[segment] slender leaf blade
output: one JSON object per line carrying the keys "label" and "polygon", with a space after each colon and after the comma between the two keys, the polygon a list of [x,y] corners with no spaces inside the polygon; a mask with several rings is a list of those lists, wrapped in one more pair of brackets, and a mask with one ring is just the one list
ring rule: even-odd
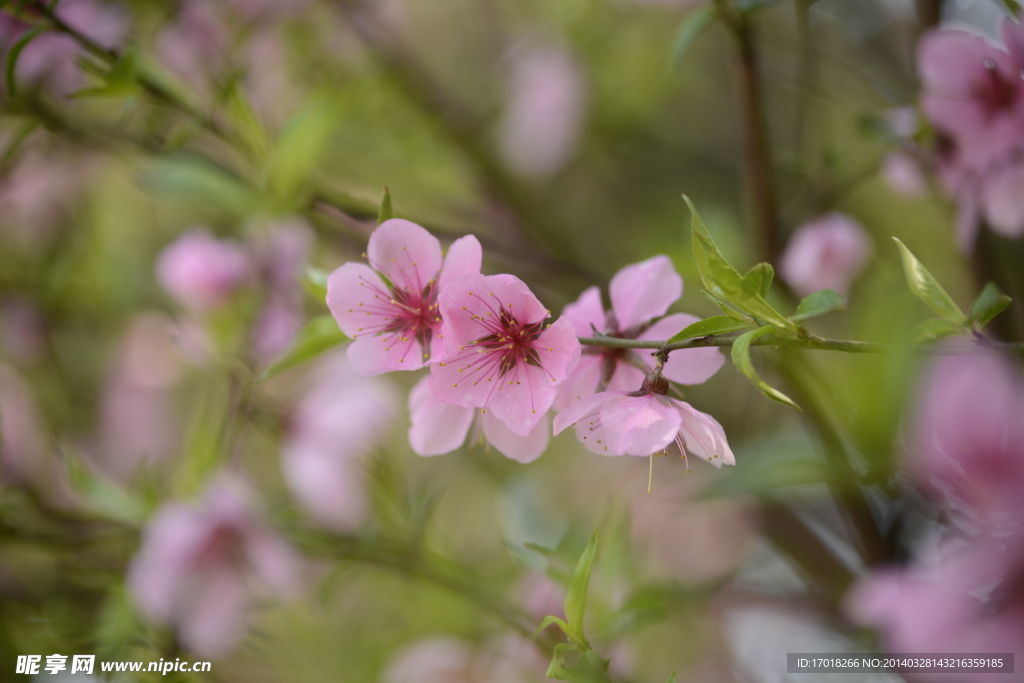
{"label": "slender leaf blade", "polygon": [[936,314],[952,322],[962,325],[967,323],[967,318],[948,294],[926,268],[898,238],[892,237],[899,247],[904,271],[909,287],[913,293],[925,303]]}
{"label": "slender leaf blade", "polygon": [[730,316],[723,315],[715,316],[698,321],[688,326],[669,339],[667,343],[673,343],[690,339],[728,333],[748,328],[752,325],[748,321],[738,320]]}
{"label": "slender leaf blade", "polygon": [[838,293],[830,289],[823,289],[804,298],[799,304],[795,315],[791,316],[791,320],[798,321],[820,316],[831,312],[844,310],[848,307],[846,300]]}
{"label": "slender leaf blade", "polygon": [[915,327],[913,334],[914,340],[919,343],[930,343],[951,336],[968,334],[969,330],[965,327],[952,322],[944,318],[932,318],[924,321]]}
{"label": "slender leaf blade", "polygon": [[312,319],[301,329],[290,347],[271,363],[259,378],[262,382],[284,371],[313,359],[327,351],[346,342],[348,338],[338,327],[337,323],[331,315],[327,314]]}
{"label": "slender leaf blade", "polygon": [[570,630],[567,635],[582,646],[586,646],[587,642],[584,632],[584,621],[587,593],[592,568],[598,545],[598,534],[595,530],[577,563],[567,589],[565,604],[565,614]]}
{"label": "slender leaf blade", "polygon": [[383,190],[382,196],[377,216],[377,226],[388,220],[394,218],[394,214],[391,195],[388,188],[385,186]]}
{"label": "slender leaf blade", "polygon": [[748,293],[766,297],[770,289],[774,276],[774,270],[770,263],[765,262],[761,262],[752,267],[743,277],[744,288]]}
{"label": "slender leaf blade", "polygon": [[13,98],[16,94],[16,85],[15,72],[17,61],[21,53],[27,45],[44,31],[44,27],[38,27],[28,31],[19,38],[9,49],[7,53],[5,67],[5,80],[8,96]]}
{"label": "slender leaf blade", "polygon": [[768,334],[777,333],[778,330],[770,326],[765,326],[746,333],[737,338],[733,344],[731,356],[735,367],[763,394],[770,399],[799,410],[799,406],[786,395],[770,386],[759,376],[754,367],[750,355],[750,346],[753,341]]}
{"label": "slender leaf blade", "polygon": [[983,326],[1008,307],[1012,301],[994,282],[988,282],[972,306],[970,317],[970,321],[979,327]]}
{"label": "slender leaf blade", "polygon": [[688,13],[679,26],[673,39],[670,60],[670,64],[675,68],[679,68],[694,42],[717,18],[717,9],[714,5],[709,3]]}

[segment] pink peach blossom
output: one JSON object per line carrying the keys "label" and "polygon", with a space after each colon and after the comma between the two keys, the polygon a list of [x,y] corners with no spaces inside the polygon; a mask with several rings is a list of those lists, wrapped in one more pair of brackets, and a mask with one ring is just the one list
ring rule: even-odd
{"label": "pink peach blossom", "polygon": [[316,522],[337,531],[352,531],[364,521],[368,513],[367,483],[364,468],[364,459],[372,450],[386,441],[397,413],[398,399],[394,390],[383,378],[360,376],[350,365],[344,353],[330,353],[311,374],[317,380],[300,401],[293,414],[288,435],[283,439],[281,465],[287,482],[300,504]]}
{"label": "pink peach blossom", "polygon": [[[919,559],[906,568],[883,568],[871,572],[854,586],[844,599],[845,611],[856,623],[877,628],[881,632],[886,649],[892,652],[969,653],[1015,653],[1018,658],[1024,653],[1024,604],[1019,593],[1024,576],[1019,534],[1015,546],[987,537],[981,537],[941,548],[935,561],[925,563]],[[992,680],[993,673],[962,674],[957,674],[957,680],[967,682]]]}
{"label": "pink peach blossom", "polygon": [[116,351],[100,398],[99,417],[100,421],[96,456],[105,471],[118,481],[127,481],[141,463],[154,463],[172,454],[178,445],[181,426],[177,421],[172,402],[172,391],[182,372],[182,363],[171,337],[174,323],[160,313],[142,313],[131,320]]}
{"label": "pink peach blossom", "polygon": [[914,479],[924,488],[937,494],[963,514],[971,515],[979,525],[986,526],[992,518],[1008,515],[1019,519],[1024,517],[1024,441],[1024,382],[1012,364],[999,356],[983,354],[979,348],[979,355],[954,355],[937,359],[926,373],[912,424],[907,465]]}
{"label": "pink peach blossom", "polygon": [[409,396],[409,410],[411,417],[409,440],[413,451],[422,456],[431,456],[449,453],[462,445],[471,433],[470,443],[475,442],[481,437],[502,454],[521,463],[528,463],[540,457],[546,449],[549,441],[550,419],[546,414],[533,428],[528,435],[522,436],[511,431],[504,423],[485,408],[481,409],[451,405],[436,398],[431,390],[429,376],[423,378],[414,386]]}
{"label": "pink peach blossom", "polygon": [[980,198],[987,225],[995,232],[1009,238],[1017,238],[1024,235],[1024,197],[1020,191],[1024,184],[1024,159],[1016,161],[993,171],[984,178]]}
{"label": "pink peach blossom", "polygon": [[313,234],[307,223],[300,218],[292,217],[275,222],[259,233],[249,242],[255,274],[265,293],[265,302],[258,316],[253,332],[253,352],[257,358],[265,361],[275,357],[287,348],[306,319],[303,303],[304,296],[299,278],[313,242]]}
{"label": "pink peach blossom", "polygon": [[971,170],[984,170],[1007,159],[1019,145],[1024,131],[1024,82],[1021,78],[1020,67],[1009,53],[990,44],[980,37],[958,30],[935,30],[926,34],[918,43],[918,70],[924,90],[921,100],[922,111],[935,128],[952,139],[960,151],[962,163]]}
{"label": "pink peach blossom", "polygon": [[845,214],[830,212],[804,223],[793,234],[780,262],[780,274],[798,295],[805,296],[823,289],[831,289],[845,296],[854,280],[868,263],[872,250],[870,239],[860,224]]}
{"label": "pink peach blossom", "polygon": [[440,313],[444,321],[441,332],[445,346],[445,360],[431,365],[430,389],[438,399],[456,406],[487,408],[514,433],[523,436],[529,435],[551,406],[559,386],[578,361],[581,349],[571,324],[564,316],[545,328],[544,323],[550,314],[522,281],[511,275],[465,275],[442,286],[439,298]]}
{"label": "pink peach blossom", "polygon": [[[699,318],[686,314],[672,314],[652,323],[652,319],[663,316],[671,305],[682,295],[683,283],[667,256],[660,255],[625,267],[616,273],[609,286],[611,311],[605,312],[598,287],[586,289],[575,302],[565,307],[562,315],[571,322],[577,336],[592,336],[595,332],[618,338],[649,340],[667,340]],[[639,388],[646,374],[655,367],[652,352],[598,347],[586,347],[576,368],[559,390],[554,407],[560,410],[604,387],[611,391],[632,391]],[[663,369],[664,377],[682,384],[700,384],[713,376],[724,363],[724,357],[717,348],[703,348],[674,352]]]}
{"label": "pink peach blossom", "polygon": [[556,435],[570,426],[575,426],[577,437],[589,449],[600,454],[646,456],[665,451],[674,442],[683,455],[692,454],[720,468],[722,464],[735,465],[735,459],[721,426],[714,418],[695,409],[687,403],[666,396],[668,385],[662,377],[645,380],[643,389],[635,392],[603,392],[589,396],[555,416],[554,431]]}
{"label": "pink peach blossom", "polygon": [[498,130],[498,149],[505,163],[515,174],[532,178],[546,178],[559,170],[570,157],[576,145],[584,113],[586,94],[586,86],[580,67],[563,47],[548,45],[525,48],[512,57],[507,106]]}
{"label": "pink peach blossom", "polygon": [[236,645],[244,631],[253,594],[256,589],[279,596],[289,596],[296,591],[297,559],[292,550],[258,518],[248,492],[233,481],[219,481],[208,489],[201,504],[196,506],[179,503],[165,504],[151,521],[144,534],[142,546],[129,567],[127,581],[132,597],[143,616],[150,620],[169,624],[175,627],[184,646],[199,656],[212,657],[224,655]]}
{"label": "pink peach blossom", "polygon": [[229,240],[218,240],[204,230],[195,229],[181,236],[161,252],[156,265],[157,279],[164,290],[185,307],[201,313],[223,305],[248,274],[249,264],[247,254],[241,245]]}
{"label": "pink peach blossom", "polygon": [[402,219],[391,219],[381,224],[370,237],[367,252],[369,266],[357,263],[346,263],[331,274],[328,281],[327,303],[342,332],[356,340],[348,348],[349,359],[358,373],[371,375],[398,370],[416,370],[422,368],[427,359],[438,359],[444,354],[444,345],[440,335],[442,323],[438,308],[438,292],[446,283],[465,275],[479,273],[482,255],[479,243],[473,235],[460,238],[452,244],[447,257],[443,257],[439,241],[419,225]]}

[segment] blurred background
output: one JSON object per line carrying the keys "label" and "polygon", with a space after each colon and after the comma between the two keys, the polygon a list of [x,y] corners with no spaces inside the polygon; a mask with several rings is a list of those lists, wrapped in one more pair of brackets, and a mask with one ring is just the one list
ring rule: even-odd
{"label": "blurred background", "polygon": [[[802,413],[768,401],[730,366],[685,393],[687,402],[719,419],[736,454],[736,468],[685,467],[680,459],[605,458],[586,451],[569,432],[555,437],[539,461],[519,465],[475,439],[448,455],[422,459],[409,447],[407,394],[422,372],[360,378],[346,364],[343,338],[324,305],[325,274],[363,254],[386,186],[396,216],[422,224],[443,242],[474,233],[484,246],[484,272],[517,274],[554,313],[628,264],[665,253],[686,284],[672,311],[712,316],[692,255],[684,193],[693,199],[723,252],[742,271],[765,259],[780,273],[771,300],[784,313],[821,286],[848,295],[850,309],[805,324],[820,336],[904,344],[929,314],[907,287],[892,235],[910,247],[965,311],[990,281],[1015,300],[985,331],[1004,343],[1022,340],[1024,250],[1011,229],[982,229],[966,248],[957,239],[966,201],[931,171],[944,141],[919,114],[918,39],[928,30],[965,27],[995,43],[1014,7],[992,0],[736,0],[706,4],[684,0],[173,0],[8,0],[0,11],[5,80],[0,110],[0,666],[9,681],[18,655],[96,654],[99,660],[212,659],[212,672],[164,677],[201,681],[504,682],[543,680],[556,630],[528,640],[545,615],[561,613],[566,581],[593,528],[601,539],[588,600],[588,636],[619,681],[784,681],[785,653],[881,651],[894,643],[848,607],[851,586],[878,567],[919,564],[920,547],[966,525],[906,467],[908,422],[919,404],[928,356],[758,349],[753,356],[763,376],[801,404]],[[1024,564],[1016,564],[996,627],[1019,652],[1024,643]],[[1001,474],[1022,493],[1024,449],[994,447],[1013,462]],[[169,603],[160,597],[177,580],[197,582]],[[926,602],[947,617],[955,601],[931,595]],[[209,554],[249,568],[224,575]],[[914,642],[920,652],[946,651],[946,640]],[[841,680],[900,680],[894,675],[846,675]],[[198,500],[215,522],[188,517]]]}

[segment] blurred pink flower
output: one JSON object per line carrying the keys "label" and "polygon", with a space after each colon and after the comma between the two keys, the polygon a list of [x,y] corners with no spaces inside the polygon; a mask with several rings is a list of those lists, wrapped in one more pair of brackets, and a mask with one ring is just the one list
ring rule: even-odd
{"label": "blurred pink flower", "polygon": [[281,463],[285,478],[301,506],[320,524],[339,531],[351,531],[360,525],[368,513],[367,483],[363,465],[364,457],[374,448],[386,442],[397,413],[398,398],[392,387],[382,378],[360,376],[352,369],[344,353],[336,351],[322,360],[312,374],[317,380],[298,404],[292,416],[289,432],[283,442]]}
{"label": "blurred pink flower", "polygon": [[445,360],[431,364],[430,387],[436,397],[452,405],[488,408],[515,434],[527,437],[550,409],[559,385],[578,362],[581,348],[570,323],[564,316],[545,328],[544,321],[551,315],[522,281],[511,275],[465,275],[442,286],[439,298],[440,314],[444,321],[441,331],[445,346]]}
{"label": "blurred pink flower", "polygon": [[529,616],[539,624],[547,615],[553,615],[564,619],[565,590],[562,586],[547,575],[537,571],[531,571],[524,578],[517,587],[516,593],[519,599],[519,603]]}
{"label": "blurred pink flower", "polygon": [[898,194],[909,197],[921,197],[927,193],[928,186],[923,174],[921,163],[910,154],[904,151],[896,151],[886,155],[882,163],[881,174],[890,187]]}
{"label": "blurred pink flower", "polygon": [[161,64],[183,83],[204,97],[211,94],[211,75],[216,75],[225,65],[225,54],[229,44],[230,36],[221,18],[214,10],[210,3],[199,0],[192,0],[182,4],[174,18],[163,26],[157,38],[156,52]]}
{"label": "blurred pink flower", "polygon": [[485,409],[457,406],[446,403],[435,397],[430,387],[430,376],[422,378],[414,387],[409,396],[409,409],[411,420],[409,439],[413,451],[422,456],[431,456],[449,453],[462,445],[471,433],[470,442],[475,442],[482,436],[488,444],[507,457],[522,463],[528,463],[540,457],[547,448],[550,434],[550,419],[546,413],[527,435],[519,435],[511,431],[504,422]]}
{"label": "blurred pink flower", "polygon": [[986,526],[992,518],[1005,515],[1013,519],[1024,519],[1024,409],[1024,383],[1013,365],[997,355],[954,355],[934,360],[922,384],[912,427],[907,466],[915,480],[926,489],[942,495],[962,513],[977,517],[976,523]]}
{"label": "blurred pink flower", "polygon": [[[856,623],[879,629],[888,652],[966,653],[1014,653],[1018,659],[1024,651],[1024,599],[1020,590],[1024,582],[1024,565],[1018,536],[1016,546],[1001,544],[990,538],[977,538],[954,549],[949,549],[933,564],[916,563],[908,567],[875,570],[859,581],[845,597],[845,610]],[[966,682],[995,680],[992,673],[957,673],[957,680]],[[1021,680],[1020,675],[1005,680]]]}
{"label": "blurred pink flower", "polygon": [[993,231],[1009,238],[1016,238],[1024,235],[1024,193],[1020,192],[1024,184],[1024,161],[1019,160],[994,170],[984,177],[980,199],[987,224]]}
{"label": "blurred pink flower", "polygon": [[381,224],[370,237],[367,252],[369,266],[357,263],[346,263],[331,274],[328,281],[327,304],[342,331],[356,340],[348,348],[349,359],[358,373],[372,375],[397,370],[416,370],[422,368],[427,358],[439,359],[443,354],[444,345],[441,339],[441,317],[437,309],[438,292],[447,283],[463,275],[479,273],[482,255],[479,243],[473,235],[460,238],[452,244],[447,257],[443,257],[439,241],[419,225],[402,219],[391,219]]}
{"label": "blurred pink flower", "polygon": [[383,683],[475,683],[482,680],[479,676],[478,665],[474,662],[475,653],[468,643],[455,638],[435,637],[418,641],[400,650],[385,670],[382,679]]}
{"label": "blurred pink flower", "polygon": [[11,298],[0,301],[0,353],[19,363],[31,363],[39,360],[44,354],[46,347],[46,322],[40,310],[28,299]]}
{"label": "blurred pink flower", "polygon": [[213,237],[205,230],[194,229],[182,235],[159,255],[156,266],[156,275],[159,283],[165,291],[185,307],[201,313],[224,305],[235,290],[249,274],[250,266],[248,257],[243,247],[232,240],[219,240]]}
{"label": "blurred pink flower", "polygon": [[554,45],[525,48],[512,58],[507,104],[498,132],[499,151],[506,165],[518,175],[535,178],[549,177],[565,164],[575,149],[584,115],[586,86],[580,67],[565,49]]}
{"label": "blurred pink flower", "polygon": [[48,453],[43,421],[30,388],[14,370],[0,363],[0,481],[6,484],[25,484],[40,483]]}
{"label": "blurred pink flower", "polygon": [[795,292],[803,297],[823,289],[831,289],[843,295],[847,295],[852,282],[866,266],[872,253],[872,245],[870,239],[860,224],[845,214],[830,212],[805,222],[792,235],[780,262],[780,274]]}
{"label": "blurred pink flower", "polygon": [[297,590],[298,559],[289,546],[258,518],[248,491],[235,482],[222,480],[212,484],[198,506],[175,503],[165,504],[152,519],[144,534],[141,547],[129,567],[127,581],[135,603],[145,618],[174,626],[182,643],[188,650],[205,657],[220,657],[233,649],[245,630],[252,594],[258,590],[287,598]]}
{"label": "blurred pink flower", "polygon": [[182,372],[181,358],[172,340],[173,321],[158,313],[143,313],[132,319],[117,349],[103,389],[99,411],[99,442],[96,449],[97,458],[106,472],[119,481],[126,481],[141,463],[153,463],[173,453],[178,445],[178,436],[181,426],[175,419],[171,393]]}
{"label": "blurred pink flower", "polygon": [[24,248],[35,248],[48,243],[61,222],[71,215],[72,208],[82,193],[88,173],[95,171],[93,158],[60,157],[46,154],[35,149],[29,149],[20,155],[0,186],[0,239],[12,238]]}
{"label": "blurred pink flower", "polygon": [[[15,73],[17,81],[43,85],[63,97],[86,85],[86,81],[75,61],[86,53],[73,38],[63,34],[54,31],[41,34],[27,44],[18,58]],[[55,13],[63,21],[102,46],[115,48],[126,32],[127,24],[125,15],[112,4],[93,0],[65,0],[56,7]],[[5,14],[0,16],[0,44],[4,48],[9,47],[29,28],[28,24]]]}
{"label": "blurred pink flower", "polygon": [[934,30],[924,35],[917,45],[918,69],[924,90],[921,100],[922,111],[936,129],[950,137],[960,151],[962,162],[971,170],[984,170],[1007,159],[1020,144],[1024,128],[1024,82],[1021,78],[1020,66],[1009,53],[990,44],[980,37],[958,30]]}
{"label": "blurred pink flower", "polygon": [[649,378],[639,392],[602,392],[585,398],[557,415],[554,420],[554,431],[556,435],[568,427],[575,425],[578,439],[589,449],[600,454],[646,456],[665,451],[674,442],[682,455],[693,454],[720,468],[722,464],[735,465],[735,459],[721,426],[714,418],[666,395],[667,383],[662,377],[653,381]]}
{"label": "blurred pink flower", "polygon": [[[652,324],[651,320],[664,315],[672,304],[682,296],[683,282],[667,256],[659,255],[641,262],[624,267],[613,276],[609,288],[612,310],[608,313],[604,309],[599,288],[595,286],[585,290],[575,302],[564,307],[563,316],[571,322],[577,336],[592,336],[595,332],[619,338],[647,340],[667,340],[699,318],[686,314],[669,315]],[[560,410],[604,387],[611,391],[632,391],[639,388],[647,373],[655,367],[651,352],[597,347],[585,347],[576,368],[559,390],[554,407]],[[664,377],[682,384],[700,384],[713,376],[724,363],[724,357],[717,348],[704,348],[673,352],[663,370]]]}
{"label": "blurred pink flower", "polygon": [[251,245],[254,269],[266,292],[266,302],[257,320],[253,334],[253,350],[258,359],[270,360],[285,350],[305,321],[303,302],[304,297],[299,278],[314,238],[308,225],[300,218],[289,218],[272,225],[268,229],[257,234]]}

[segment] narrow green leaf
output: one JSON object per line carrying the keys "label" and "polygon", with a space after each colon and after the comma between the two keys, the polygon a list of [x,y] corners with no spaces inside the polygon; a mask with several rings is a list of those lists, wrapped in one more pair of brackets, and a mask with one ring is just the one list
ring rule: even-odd
{"label": "narrow green leaf", "polygon": [[678,673],[674,672],[673,673],[668,680],[667,683],[677,683],[677,674]]}
{"label": "narrow green leaf", "polygon": [[260,376],[258,380],[263,381],[293,367],[313,359],[330,349],[335,347],[347,341],[348,337],[339,329],[337,323],[331,315],[327,314],[316,317],[309,321],[297,335],[291,346],[276,359],[267,368]]}
{"label": "narrow green leaf", "polygon": [[24,48],[35,38],[43,32],[44,27],[38,27],[28,31],[17,40],[9,49],[7,53],[5,67],[5,79],[8,97],[14,97],[16,94],[15,70],[17,61]]}
{"label": "narrow green leaf", "polygon": [[[767,324],[779,328],[777,334],[798,333],[798,326],[780,314],[757,292],[748,291],[750,283],[745,287],[743,277],[728,262],[720,252],[689,197],[683,196],[692,213],[692,240],[695,259],[703,282],[712,296],[733,305],[740,311],[750,316],[760,324]],[[763,282],[764,273],[757,280]]]}
{"label": "narrow green leaf", "polygon": [[847,306],[846,300],[838,293],[828,288],[814,293],[805,298],[799,303],[796,314],[791,316],[790,320],[799,321],[823,315],[835,311],[845,310]]}
{"label": "narrow green leaf", "polygon": [[670,63],[673,68],[679,68],[683,60],[694,42],[703,32],[708,27],[712,24],[717,17],[717,8],[710,3],[689,12],[678,27],[672,43]]}
{"label": "narrow green leaf", "polygon": [[313,298],[322,303],[326,302],[327,285],[329,273],[321,269],[307,265],[302,282],[305,289]]}
{"label": "narrow green leaf", "polygon": [[190,202],[238,216],[250,215],[260,204],[260,196],[238,177],[211,163],[187,155],[170,155],[158,158],[143,172],[143,184],[149,189],[175,199]]}
{"label": "narrow green leaf", "polygon": [[584,632],[584,620],[588,587],[593,563],[595,558],[598,545],[598,537],[596,529],[577,563],[567,589],[565,604],[565,612],[569,628],[567,635],[581,646],[587,646],[587,642]]}
{"label": "narrow green leaf", "polygon": [[738,321],[748,322],[750,326],[756,326],[756,324],[752,319],[738,311],[726,301],[718,298],[705,290],[701,290],[701,293],[720,309],[725,315]]}
{"label": "narrow green leaf", "polygon": [[915,327],[913,334],[914,340],[919,343],[930,343],[946,337],[957,335],[963,335],[968,333],[969,329],[961,325],[959,325],[943,318],[932,318],[924,321]]}
{"label": "narrow green leaf", "polygon": [[744,289],[750,293],[765,297],[767,296],[774,277],[774,269],[768,262],[763,262],[755,265],[744,275],[743,279]]}
{"label": "narrow green leaf", "polygon": [[388,188],[385,185],[383,192],[377,218],[377,225],[378,225],[394,217],[394,213],[392,203],[392,199]]}
{"label": "narrow green leaf", "polygon": [[224,105],[224,114],[227,121],[255,159],[264,160],[270,147],[270,140],[257,112],[249,100],[238,79],[228,85]]}
{"label": "narrow green leaf", "polygon": [[796,486],[826,482],[832,480],[832,470],[818,457],[809,456],[786,459],[771,458],[768,463],[756,464],[733,471],[732,467],[727,475],[715,478],[712,483],[702,490],[697,497],[702,500],[727,497],[750,496],[759,496],[770,493],[774,493],[789,486]]}
{"label": "narrow green leaf", "polygon": [[289,208],[301,205],[310,191],[310,182],[326,151],[340,121],[338,101],[329,97],[313,99],[285,124],[275,144],[268,165],[268,188],[283,208]]}
{"label": "narrow green leaf", "polygon": [[1009,306],[1012,301],[995,283],[989,282],[985,287],[972,306],[971,310],[970,321],[979,327],[983,326]]}
{"label": "narrow green leaf", "polygon": [[698,321],[688,326],[668,340],[669,344],[689,339],[705,337],[711,335],[723,334],[749,328],[751,324],[746,321],[736,319],[730,316],[715,316]]}
{"label": "narrow green leaf", "polygon": [[549,615],[544,618],[539,626],[530,637],[531,640],[537,637],[540,633],[553,624],[557,625],[567,636],[570,632],[570,629],[565,620],[553,615]]}
{"label": "narrow green leaf", "polygon": [[800,410],[799,406],[784,394],[768,385],[757,373],[753,366],[750,356],[750,344],[756,339],[769,334],[778,333],[778,330],[770,326],[766,326],[748,332],[737,338],[733,345],[731,354],[734,365],[741,373],[745,375],[752,384],[767,397],[775,401],[794,408]]}
{"label": "narrow green leaf", "polygon": [[924,266],[898,238],[893,237],[900,250],[905,275],[911,291],[927,305],[936,314],[952,322],[962,325],[967,323],[967,318],[947,293]]}

